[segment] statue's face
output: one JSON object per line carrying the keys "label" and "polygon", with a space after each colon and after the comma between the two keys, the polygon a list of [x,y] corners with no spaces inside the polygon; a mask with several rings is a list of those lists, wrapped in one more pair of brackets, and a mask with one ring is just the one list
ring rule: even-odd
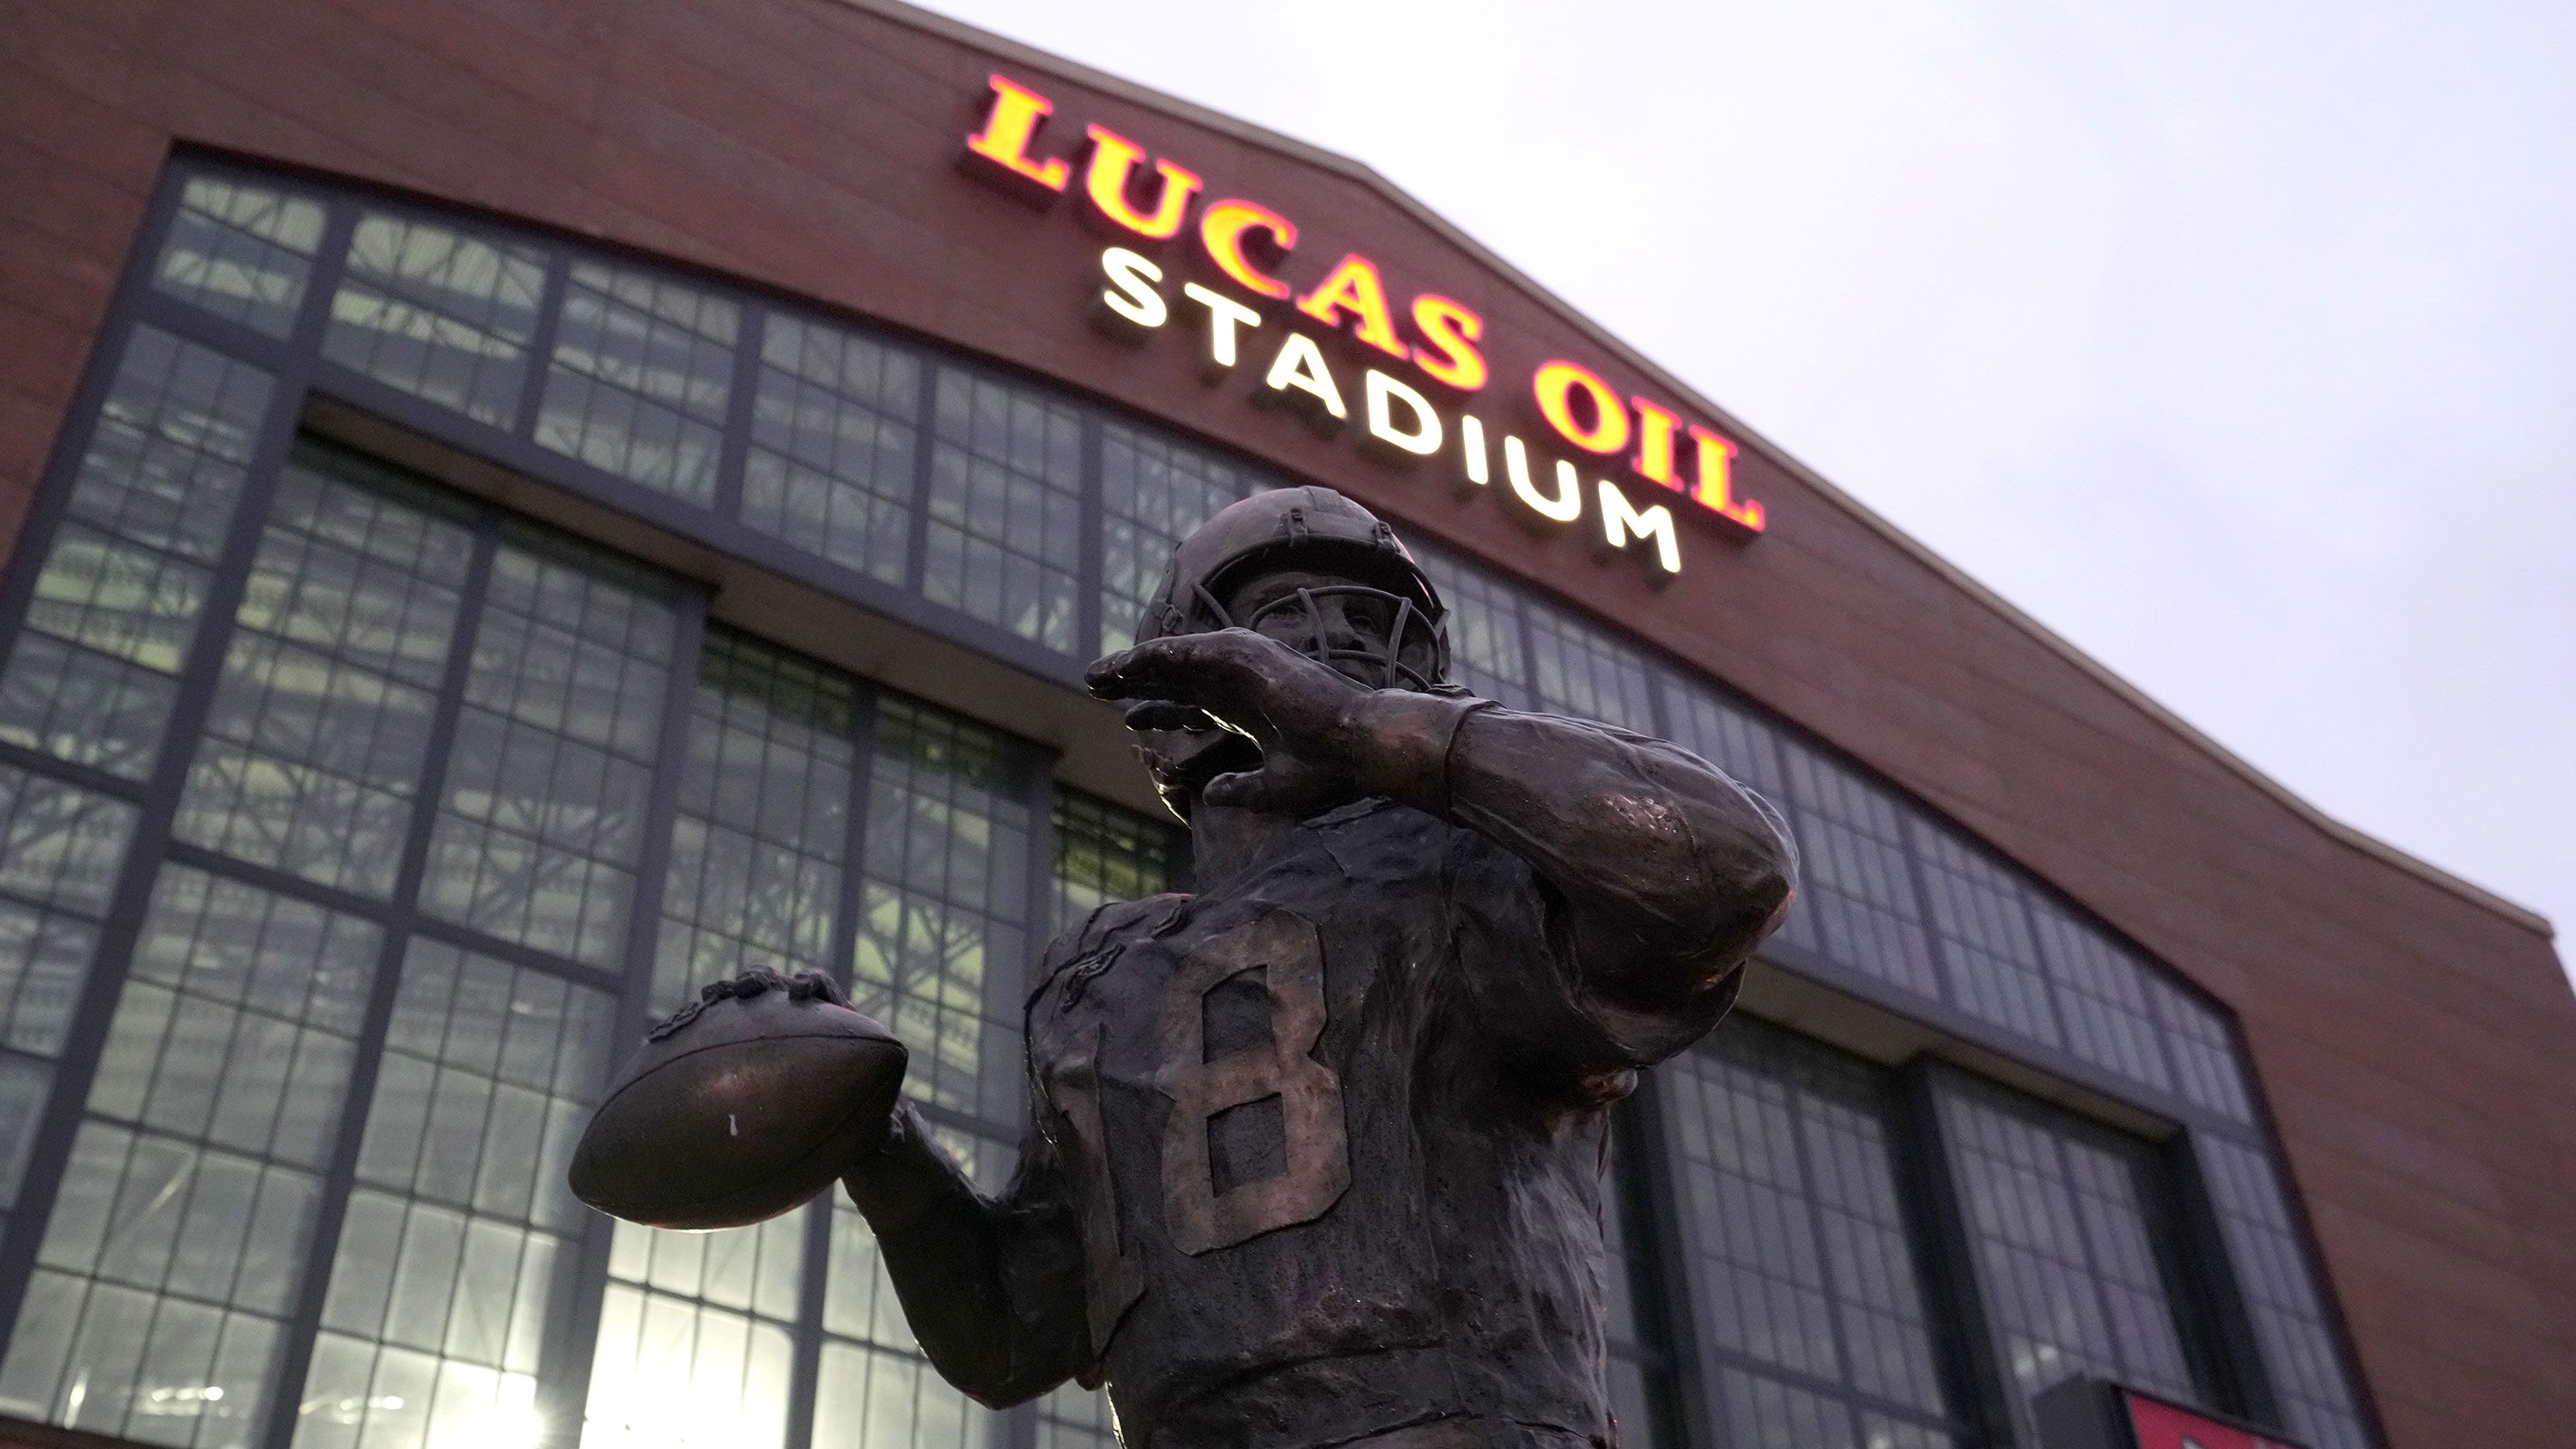
{"label": "statue's face", "polygon": [[1370,688],[1384,687],[1394,682],[1383,662],[1392,656],[1390,647],[1402,603],[1396,596],[1337,575],[1301,569],[1279,569],[1254,576],[1237,586],[1221,601],[1231,619],[1325,663]]}
{"label": "statue's face", "polygon": [[[1284,568],[1259,573],[1234,585],[1219,601],[1230,619],[1324,663],[1368,688],[1401,687],[1422,679],[1432,659],[1430,636],[1417,611],[1406,620],[1407,607],[1398,596],[1330,572]],[[1163,798],[1185,819],[1199,789],[1219,774],[1258,767],[1260,752],[1248,737],[1210,723],[1205,729],[1148,731],[1139,742]]]}
{"label": "statue's face", "polygon": [[1250,628],[1322,662],[1367,688],[1429,689],[1437,681],[1438,643],[1426,616],[1400,596],[1335,573],[1279,567],[1235,583],[1220,601],[1232,622]]}

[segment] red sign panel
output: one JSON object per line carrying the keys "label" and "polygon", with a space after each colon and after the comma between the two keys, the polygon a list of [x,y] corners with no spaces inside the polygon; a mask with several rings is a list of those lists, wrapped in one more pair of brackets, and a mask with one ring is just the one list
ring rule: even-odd
{"label": "red sign panel", "polygon": [[2135,1449],[2294,1449],[2294,1446],[2131,1391],[2121,1393],[2135,1440]]}
{"label": "red sign panel", "polygon": [[2043,1449],[2300,1449],[2297,1445],[2242,1422],[2222,1418],[2166,1401],[2106,1379],[2076,1376],[2036,1396],[2031,1405]]}

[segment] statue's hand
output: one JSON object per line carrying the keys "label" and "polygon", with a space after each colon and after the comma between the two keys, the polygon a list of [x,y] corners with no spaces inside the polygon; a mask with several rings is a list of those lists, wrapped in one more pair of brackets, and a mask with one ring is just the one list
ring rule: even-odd
{"label": "statue's hand", "polygon": [[1364,794],[1351,712],[1370,692],[1334,670],[1269,637],[1240,627],[1152,640],[1094,663],[1085,677],[1090,691],[1103,698],[1138,701],[1125,714],[1129,728],[1144,732],[1202,728],[1209,722],[1255,741],[1263,753],[1260,768],[1217,776],[1200,795],[1209,804],[1262,811],[1304,812]]}

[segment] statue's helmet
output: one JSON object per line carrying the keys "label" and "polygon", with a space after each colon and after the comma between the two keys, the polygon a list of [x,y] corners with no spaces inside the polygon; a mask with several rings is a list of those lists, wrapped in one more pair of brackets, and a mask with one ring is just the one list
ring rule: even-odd
{"label": "statue's helmet", "polygon": [[[1368,687],[1428,690],[1445,680],[1449,659],[1444,607],[1431,580],[1386,522],[1358,503],[1331,489],[1307,485],[1259,493],[1221,509],[1176,548],[1160,586],[1139,620],[1138,641],[1238,626],[1262,629]],[[1245,617],[1234,617],[1225,602],[1242,583],[1283,569],[1306,572],[1342,581],[1302,587],[1260,605]],[[1323,603],[1330,599],[1339,613],[1368,615],[1374,626],[1359,634],[1327,628]],[[1281,632],[1271,616],[1289,610],[1296,627]]]}

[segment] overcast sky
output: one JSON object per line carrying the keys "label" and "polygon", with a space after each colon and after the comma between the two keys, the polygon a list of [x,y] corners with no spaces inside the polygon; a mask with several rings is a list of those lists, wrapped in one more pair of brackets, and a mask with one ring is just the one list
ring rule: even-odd
{"label": "overcast sky", "polygon": [[1131,0],[933,0],[943,12],[1365,161],[1847,490],[2331,815],[2576,928],[2576,417],[2576,5],[1938,3],[1331,0],[1234,6]]}

